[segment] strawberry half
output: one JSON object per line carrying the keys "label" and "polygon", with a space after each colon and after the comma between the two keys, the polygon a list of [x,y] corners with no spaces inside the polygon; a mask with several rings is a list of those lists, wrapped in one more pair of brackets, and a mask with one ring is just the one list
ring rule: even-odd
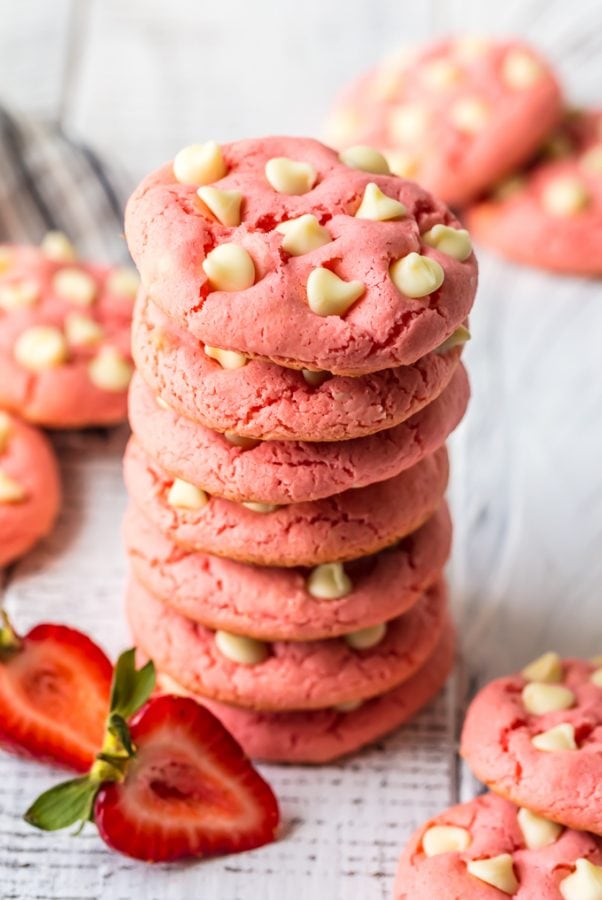
{"label": "strawberry half", "polygon": [[43,624],[36,627],[22,638],[15,633],[6,616],[3,612],[0,630],[0,746],[14,753],[56,763],[81,771],[87,771],[94,760],[104,733],[104,726],[109,707],[112,665],[100,648],[81,632],[61,625]]}
{"label": "strawberry half", "polygon": [[[38,799],[24,816],[29,823],[48,831],[93,819],[101,837],[111,848],[142,861],[163,862],[250,850],[273,840],[279,819],[278,803],[271,789],[251,764],[235,740],[209,711],[189,698],[164,695],[147,701],[154,687],[154,669],[151,662],[136,672],[133,650],[121,656],[115,671],[111,707],[104,742],[88,775],[50,789]],[[127,724],[126,720],[144,703]]]}
{"label": "strawberry half", "polygon": [[239,852],[255,848],[272,841],[279,818],[277,802],[271,789],[254,768],[234,739],[211,713],[190,698],[163,696],[150,701],[130,722],[130,733],[137,752],[127,767],[124,780],[103,785],[97,794],[94,806],[94,818],[100,834],[108,845],[125,854],[146,861],[168,861],[190,856],[203,856]]}

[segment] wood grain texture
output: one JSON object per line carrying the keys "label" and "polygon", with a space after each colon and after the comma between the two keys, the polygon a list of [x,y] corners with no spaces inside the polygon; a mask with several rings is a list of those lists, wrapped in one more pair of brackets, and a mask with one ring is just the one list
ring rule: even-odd
{"label": "wood grain texture", "polygon": [[[450,492],[457,527],[450,575],[465,661],[439,701],[409,726],[359,757],[325,768],[265,767],[282,801],[285,831],[279,844],[244,856],[187,867],[149,869],[110,854],[90,830],[78,838],[39,835],[22,824],[19,814],[56,773],[0,755],[0,895],[21,900],[147,900],[297,900],[384,900],[389,897],[397,853],[414,825],[457,798],[471,796],[478,787],[456,761],[455,746],[466,694],[488,678],[519,666],[549,646],[571,654],[602,652],[598,591],[602,578],[602,380],[601,376],[602,292],[599,282],[549,276],[500,261],[482,251],[480,296],[471,323],[474,339],[466,352],[474,394],[468,417],[452,440],[453,476]],[[64,37],[58,37],[68,5],[29,0],[11,7],[0,36],[5,95],[34,110],[65,110],[67,123],[139,175],[187,141],[214,135],[221,139],[265,132],[317,132],[334,91],[356,70],[403,42],[454,29],[522,34],[552,54],[574,99],[599,103],[602,11],[594,1],[512,0],[495,6],[472,0],[443,0],[414,4],[306,0],[304,4],[232,1],[211,5],[185,0],[140,0],[90,0],[80,20],[75,70],[66,95],[56,88]],[[6,597],[19,628],[47,618],[65,621],[90,630],[113,655],[128,642],[121,607],[124,573],[119,524],[125,500],[119,469],[125,431],[58,437],[67,495],[59,530],[13,571]],[[29,43],[19,54],[8,45],[27,32]]]}

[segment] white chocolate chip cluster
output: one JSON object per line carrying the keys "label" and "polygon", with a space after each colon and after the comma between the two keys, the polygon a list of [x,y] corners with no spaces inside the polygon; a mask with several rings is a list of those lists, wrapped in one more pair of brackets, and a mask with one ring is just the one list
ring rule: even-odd
{"label": "white chocolate chip cluster", "polygon": [[[261,278],[253,252],[245,244],[244,231],[234,231],[244,223],[245,195],[222,185],[230,170],[222,148],[214,142],[186,147],[175,156],[172,172],[177,182],[194,187],[205,214],[232,231],[229,235],[220,235],[214,247],[206,253],[201,265],[210,291],[243,292],[253,288]],[[325,259],[326,264],[317,265],[309,271],[306,282],[307,307],[317,316],[345,316],[366,293],[365,274],[357,278],[345,278]],[[440,289],[446,277],[442,263],[429,254],[414,251],[390,263],[389,276],[396,289],[407,298],[422,299]],[[273,229],[281,236],[280,249],[292,259],[314,253],[336,240],[327,225],[309,211],[277,222]],[[307,160],[273,156],[265,164],[263,174],[266,184],[279,195],[301,197],[313,191],[321,180],[315,165]],[[375,181],[366,184],[354,214],[355,219],[366,222],[395,223],[405,218],[408,212],[404,204]],[[461,262],[466,261],[473,251],[467,230],[441,224],[432,227],[421,236],[423,245]],[[390,169],[385,157],[373,147],[359,144],[340,153],[340,161],[350,168],[377,175],[390,175]],[[237,368],[247,361],[237,350],[206,347],[205,351],[225,368]]]}
{"label": "white chocolate chip cluster", "polygon": [[[526,712],[533,716],[542,716],[571,709],[578,702],[574,692],[563,683],[564,673],[562,663],[557,653],[551,651],[542,655],[524,668],[522,674],[526,682],[521,695],[522,703]],[[538,750],[545,752],[569,751],[578,749],[575,737],[575,727],[569,722],[561,722],[534,735],[530,743]]]}
{"label": "white chocolate chip cluster", "polygon": [[[13,355],[16,362],[24,369],[31,373],[39,374],[73,362],[72,349],[93,348],[103,340],[105,336],[102,326],[89,316],[77,313],[66,316],[64,329],[49,325],[30,326],[21,332],[13,346]],[[117,348],[105,343],[97,349],[87,363],[87,373],[90,380],[95,387],[108,392],[124,392],[130,381],[133,371],[132,365]]]}

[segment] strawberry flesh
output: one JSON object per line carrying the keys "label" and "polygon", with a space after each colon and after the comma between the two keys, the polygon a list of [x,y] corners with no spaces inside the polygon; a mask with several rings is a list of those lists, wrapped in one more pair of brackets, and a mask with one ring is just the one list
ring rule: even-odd
{"label": "strawberry flesh", "polygon": [[89,769],[102,742],[109,703],[113,667],[101,649],[82,633],[62,625],[41,624],[19,640],[19,647],[0,661],[0,746],[17,754],[55,763],[83,772]]}
{"label": "strawberry flesh", "polygon": [[137,754],[128,764],[124,780],[102,785],[95,800],[94,818],[101,836],[108,845],[124,854],[146,861],[169,861],[187,857],[232,853],[251,849],[272,841],[279,819],[278,805],[272,790],[253,767],[238,744],[210,712],[187,697],[162,696],[148,702],[128,723]]}

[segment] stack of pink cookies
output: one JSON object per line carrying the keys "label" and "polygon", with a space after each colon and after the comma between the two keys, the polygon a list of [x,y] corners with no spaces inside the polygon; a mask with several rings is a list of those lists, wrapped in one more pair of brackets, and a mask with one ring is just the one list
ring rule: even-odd
{"label": "stack of pink cookies", "polygon": [[442,572],[450,549],[451,525],[444,497],[449,472],[445,441],[464,414],[470,390],[460,356],[476,286],[476,267],[469,236],[446,207],[415,184],[390,174],[383,156],[366,146],[340,154],[308,138],[271,138],[220,145],[212,142],[183,149],[170,164],[145,179],[131,198],[126,217],[127,240],[143,282],[134,317],[133,348],[137,369],[130,392],[130,417],[134,435],[126,453],[125,476],[132,503],[124,527],[133,576],[128,591],[128,615],[138,648],[155,661],[164,687],[196,695],[219,716],[252,756],[271,760],[321,762],[351,751],[402,723],[438,691],[453,664],[454,641]]}

